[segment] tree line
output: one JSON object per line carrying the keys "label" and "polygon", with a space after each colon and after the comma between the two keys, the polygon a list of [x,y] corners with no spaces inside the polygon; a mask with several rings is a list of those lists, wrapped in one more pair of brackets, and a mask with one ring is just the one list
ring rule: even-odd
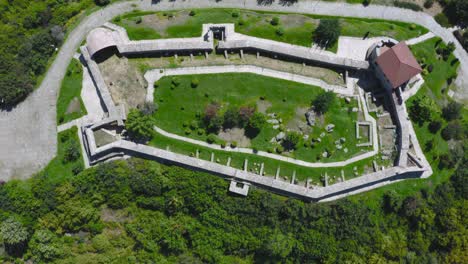
{"label": "tree line", "polygon": [[104,262],[108,261],[131,263],[151,262],[212,263],[254,263],[277,262],[312,263],[463,263],[466,259],[466,219],[464,215],[468,193],[466,155],[450,179],[431,190],[416,190],[407,196],[388,190],[369,206],[365,195],[317,204],[279,196],[252,187],[248,197],[240,197],[227,192],[227,182],[216,176],[140,159],[109,162],[55,182],[51,182],[46,174],[40,174],[25,182],[13,181],[0,187],[0,234],[6,253],[0,257],[3,261],[32,260],[36,263],[65,262]]}

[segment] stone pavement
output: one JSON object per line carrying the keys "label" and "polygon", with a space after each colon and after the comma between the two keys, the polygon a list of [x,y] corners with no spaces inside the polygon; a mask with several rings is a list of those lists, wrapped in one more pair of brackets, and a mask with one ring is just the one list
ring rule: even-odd
{"label": "stone pavement", "polygon": [[454,42],[456,46],[454,53],[461,63],[456,83],[460,87],[464,87],[455,95],[455,99],[467,99],[468,93],[468,55],[454,37],[451,30],[441,27],[429,14],[393,7],[374,5],[366,7],[351,4],[310,1],[302,1],[290,6],[284,6],[277,1],[270,5],[258,6],[256,0],[225,0],[221,1],[211,0],[196,0],[176,1],[162,0],[155,4],[150,0],[132,1],[117,2],[95,12],[82,20],[68,35],[66,40],[60,49],[41,84],[26,100],[10,111],[0,111],[0,179],[25,178],[44,167],[55,155],[57,146],[56,129],[56,100],[59,87],[68,66],[77,48],[90,30],[102,25],[116,16],[137,9],[144,11],[170,10],[186,8],[206,8],[211,7],[238,8],[315,14],[354,17],[374,18],[400,21],[419,24],[427,28],[446,42]]}

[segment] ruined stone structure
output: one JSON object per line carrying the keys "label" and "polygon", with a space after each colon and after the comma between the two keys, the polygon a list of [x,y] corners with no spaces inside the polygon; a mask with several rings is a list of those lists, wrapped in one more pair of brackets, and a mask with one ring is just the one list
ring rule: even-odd
{"label": "ruined stone structure", "polygon": [[[225,165],[216,163],[213,154],[210,161],[199,159],[198,154],[192,157],[130,141],[117,137],[113,142],[102,145],[97,144],[95,132],[104,128],[122,129],[125,118],[125,112],[120,106],[116,106],[112,100],[108,88],[103,80],[95,59],[103,51],[113,48],[123,55],[153,54],[157,53],[163,56],[180,53],[195,53],[221,51],[227,56],[229,52],[240,52],[241,58],[244,51],[266,52],[280,56],[292,57],[302,61],[312,61],[347,69],[368,70],[369,62],[339,56],[325,52],[273,41],[251,37],[235,33],[233,24],[207,24],[203,26],[203,35],[198,38],[130,41],[124,29],[106,22],[105,28],[93,30],[89,35],[87,45],[81,48],[82,54],[102,100],[107,116],[100,122],[82,124],[80,131],[83,145],[86,155],[87,167],[106,160],[131,156],[137,156],[208,172],[221,176],[231,181],[229,191],[246,196],[251,186],[261,187],[279,193],[310,201],[326,201],[361,192],[408,178],[428,177],[432,171],[420,148],[410,121],[407,118],[405,105],[393,100],[393,108],[399,130],[399,155],[396,166],[380,170],[345,181],[346,175],[342,175],[342,182],[329,185],[328,178],[325,174],[325,187],[313,186],[308,179],[305,185],[296,184],[294,173],[290,182],[279,179],[280,172],[277,168],[276,177],[263,176],[264,167],[261,165],[260,173],[248,172],[248,160],[245,161],[243,170],[231,167],[229,163]],[[226,66],[216,70],[221,71],[261,71],[262,74],[275,76],[285,74],[283,77],[323,86],[329,90],[343,94],[357,96],[360,108],[364,110],[365,119],[370,131],[370,140],[367,144],[373,147],[372,151],[365,154],[369,157],[378,153],[378,139],[375,119],[369,115],[364,93],[358,85],[358,79],[349,77],[347,81],[347,88],[330,86],[304,76],[288,74],[252,66]],[[148,71],[145,75],[150,87],[158,79],[168,74],[203,73],[214,69],[200,67],[198,68]],[[339,167],[349,163],[357,157],[335,165]],[[218,39],[218,47],[214,47],[214,38]],[[414,148],[414,153],[409,153],[410,146]],[[417,166],[407,162],[408,158]],[[148,94],[147,101],[152,98]]]}

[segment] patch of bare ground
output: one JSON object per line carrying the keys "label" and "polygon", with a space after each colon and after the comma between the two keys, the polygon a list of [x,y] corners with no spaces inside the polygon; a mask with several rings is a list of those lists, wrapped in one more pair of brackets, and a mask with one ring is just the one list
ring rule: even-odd
{"label": "patch of bare ground", "polygon": [[104,129],[101,129],[94,132],[95,142],[96,140],[96,146],[99,147],[109,144],[117,140],[117,137],[110,132]]}
{"label": "patch of bare ground", "polygon": [[268,109],[272,106],[272,103],[268,101],[264,100],[258,100],[256,104],[257,106],[257,110],[261,113],[266,114]]}
{"label": "patch of bare ground", "polygon": [[102,221],[107,222],[126,222],[131,220],[132,218],[128,211],[122,210],[116,210],[108,208],[102,208],[100,216]]}
{"label": "patch of bare ground", "polygon": [[[318,25],[318,21],[314,19],[312,19],[303,15],[293,14],[288,14],[286,15],[281,15],[279,16],[281,23],[281,25],[287,28],[302,27],[305,23],[311,24]],[[313,29],[314,28],[311,28],[311,33]]]}
{"label": "patch of bare ground", "polygon": [[74,97],[68,106],[66,112],[66,114],[70,114],[75,112],[79,112],[81,108],[80,102],[78,98],[76,97]]}
{"label": "patch of bare ground", "polygon": [[186,24],[186,23],[189,18],[189,11],[183,10],[185,11],[171,12],[171,16],[166,15],[166,16],[160,13],[151,15],[142,16],[142,21],[139,25],[135,23],[135,26],[148,27],[153,29],[159,33],[163,37],[167,37],[166,31],[168,27],[173,26]]}
{"label": "patch of bare ground", "polygon": [[311,133],[311,129],[312,130],[310,126],[309,127],[305,118],[305,113],[310,109],[307,107],[297,107],[295,113],[294,117],[290,120],[289,121],[286,126],[287,129],[299,132],[302,132],[303,134],[307,134]]}
{"label": "patch of bare ground", "polygon": [[112,96],[113,101],[117,104],[124,104],[126,109],[136,108],[139,105],[144,104],[146,93],[146,82],[142,74],[135,65],[129,62],[128,58],[124,57],[119,57],[114,55],[99,64],[99,68]]}
{"label": "patch of bare ground", "polygon": [[218,137],[226,141],[227,142],[233,142],[235,141],[239,147],[249,147],[250,145],[250,140],[249,138],[245,136],[245,130],[242,128],[230,128],[232,129],[221,130],[223,131],[219,132]]}
{"label": "patch of bare ground", "polygon": [[258,58],[253,54],[245,54],[242,60],[237,52],[236,54],[230,54],[227,60],[223,55],[217,54],[210,54],[207,59],[203,56],[195,56],[192,61],[189,56],[179,56],[177,59],[160,57],[131,59],[130,63],[141,69],[147,70],[154,68],[186,67],[193,66],[205,66],[228,65],[253,65],[261,67],[265,67],[270,69],[287,72],[320,79],[330,84],[345,86],[344,81],[339,71],[327,68],[319,67],[311,65],[304,65],[300,63],[291,62],[279,60],[261,56]]}

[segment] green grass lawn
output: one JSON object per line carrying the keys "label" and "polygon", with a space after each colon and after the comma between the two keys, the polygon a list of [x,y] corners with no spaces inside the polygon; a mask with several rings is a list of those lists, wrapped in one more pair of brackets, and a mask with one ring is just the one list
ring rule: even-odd
{"label": "green grass lawn", "polygon": [[[372,158],[365,159],[344,167],[324,168],[310,168],[299,166],[289,163],[271,159],[252,154],[237,153],[211,149],[165,137],[155,132],[153,139],[149,143],[149,145],[163,149],[169,148],[171,151],[190,156],[194,156],[198,148],[199,152],[199,158],[206,160],[211,160],[211,153],[215,153],[215,162],[218,158],[220,164],[226,164],[229,157],[231,157],[231,162],[230,166],[236,168],[243,169],[244,160],[248,158],[249,170],[254,167],[254,163],[265,163],[265,168],[264,170],[267,176],[274,176],[278,167],[280,167],[280,174],[282,180],[285,175],[290,180],[295,170],[296,173],[296,179],[300,181],[304,181],[309,178],[313,180],[317,185],[320,181],[322,176],[327,173],[330,178],[341,176],[341,170],[343,170],[345,174],[345,178],[348,179],[356,177],[354,173],[357,172],[359,176],[363,173],[365,168],[371,168],[372,164]],[[335,180],[330,180],[331,184]]]}
{"label": "green grass lawn", "polygon": [[430,73],[424,76],[425,83],[424,86],[428,88],[427,95],[440,103],[441,100],[446,101],[447,85],[448,87],[447,80],[455,75],[460,62],[452,62],[456,58],[452,53],[446,62],[435,52],[438,45],[445,45],[439,41],[441,39],[436,37],[415,45],[410,46],[412,51],[419,62],[422,62],[428,66],[433,64],[433,71]]}
{"label": "green grass lawn", "polygon": [[[45,174],[47,178],[50,183],[61,182],[65,177],[69,177],[70,175],[74,175],[73,170],[84,169],[83,159],[76,126],[73,127],[58,134],[58,146],[57,155],[47,166],[41,173]],[[65,157],[68,148],[72,145],[76,147],[79,152],[79,158],[73,161],[66,162]]]}
{"label": "green grass lawn", "polygon": [[[202,24],[207,23],[236,23],[236,32],[252,36],[280,41],[302,46],[311,47],[312,41],[313,33],[321,18],[332,18],[325,16],[276,13],[245,10],[221,9],[197,9],[195,16],[189,16],[188,11],[164,12],[158,12],[150,14],[147,12],[134,12],[114,19],[114,22],[126,28],[129,32],[130,38],[141,39],[141,34],[134,35],[135,27],[144,28],[149,32],[145,39],[187,37],[196,37],[201,35],[202,28]],[[350,18],[336,17],[340,20],[342,27],[341,35],[346,36],[362,37],[369,31],[369,37],[378,36],[386,36],[401,40],[412,38],[427,32],[427,29],[417,25],[412,28],[410,24],[400,22],[371,19]],[[155,21],[162,21],[166,22],[168,19],[174,21],[166,27],[160,27],[156,30]],[[157,19],[146,19],[143,17],[143,22],[136,24],[137,18],[142,16],[155,16]],[[270,21],[274,17],[280,17],[280,22],[278,26],[271,25]],[[280,35],[276,34],[278,29],[282,29],[284,34]],[[336,44],[328,49],[336,52]],[[233,17],[233,12],[239,15]]]}
{"label": "green grass lawn", "polygon": [[[87,114],[87,112],[80,96],[81,91],[82,87],[83,76],[82,67],[81,63],[77,59],[72,59],[62,83],[57,101],[57,120],[58,124],[66,123],[72,120],[80,117]],[[74,109],[75,111],[66,113],[70,104],[75,97],[79,102],[79,109]]]}
{"label": "green grass lawn", "polygon": [[[160,109],[154,114],[158,126],[166,131],[204,141],[207,137],[206,133],[198,136],[196,127],[188,136],[184,125],[198,119],[197,114],[203,113],[206,105],[214,101],[222,105],[222,111],[230,106],[256,105],[260,103],[268,103],[272,105],[265,112],[274,113],[283,121],[284,128],[288,128],[288,122],[293,120],[303,121],[305,126],[305,115],[296,113],[297,108],[309,108],[313,98],[323,91],[321,88],[283,80],[245,73],[231,73],[227,74],[188,75],[175,77],[181,82],[179,86],[171,89],[171,83],[174,77],[165,77],[160,80],[154,94],[155,101]],[[356,147],[355,123],[358,114],[348,110],[358,105],[354,99],[350,104],[345,103],[343,99],[337,97],[328,112],[324,115],[322,124],[317,124],[309,135],[308,143],[313,138],[318,138],[321,133],[326,134],[314,148],[299,143],[298,149],[288,155],[294,158],[314,162],[325,151],[332,153],[331,157],[322,159],[322,162],[345,160],[359,153],[362,149]],[[255,138],[251,139],[251,146],[260,150],[267,151],[278,145],[269,141],[281,131],[273,128],[272,124],[267,124]],[[348,153],[336,149],[334,142],[342,137],[347,139],[343,146],[349,149]],[[331,133],[326,133],[325,126],[331,123],[336,124],[335,130]],[[191,88],[191,79],[198,79],[200,84],[197,88]],[[264,101],[260,101],[260,97],[265,97]],[[371,148],[361,148],[366,151]]]}

